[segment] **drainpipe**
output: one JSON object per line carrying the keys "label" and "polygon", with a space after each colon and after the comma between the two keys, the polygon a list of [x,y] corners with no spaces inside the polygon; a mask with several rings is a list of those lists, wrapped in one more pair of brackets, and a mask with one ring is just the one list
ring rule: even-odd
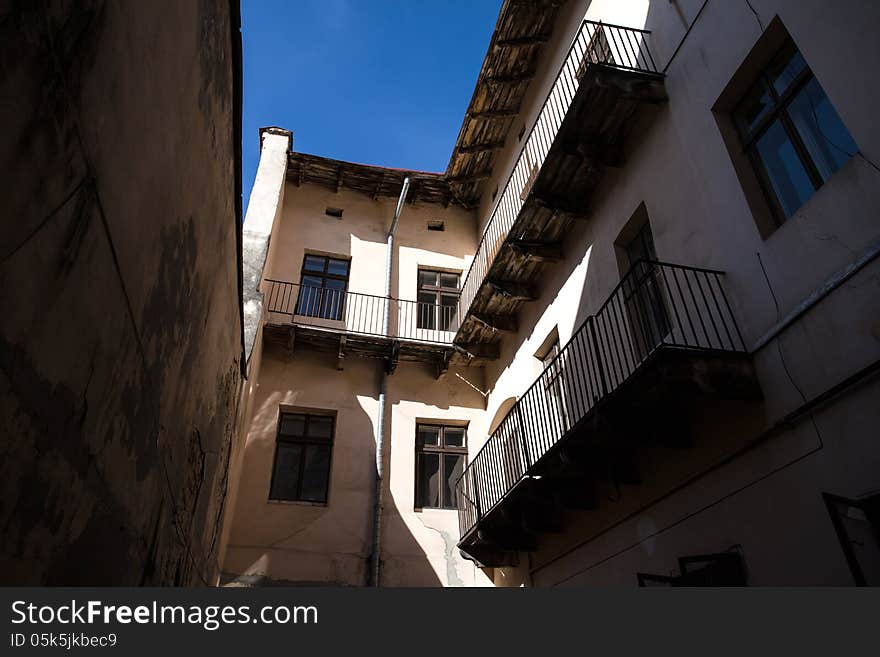
{"label": "drainpipe", "polygon": [[[375,483],[373,529],[369,584],[374,587],[380,586],[380,556],[383,502],[384,448],[386,393],[387,368],[383,362],[380,366],[379,380],[378,417],[376,433],[376,478]],[[386,300],[383,322],[383,335],[389,336],[391,303],[393,248],[394,235],[410,184],[410,179],[405,177],[387,239],[385,296]]]}

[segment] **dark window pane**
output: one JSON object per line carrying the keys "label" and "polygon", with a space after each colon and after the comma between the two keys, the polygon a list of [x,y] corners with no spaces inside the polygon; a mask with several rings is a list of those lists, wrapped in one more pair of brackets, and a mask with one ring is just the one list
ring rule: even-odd
{"label": "dark window pane", "polygon": [[789,104],[789,112],[798,132],[823,179],[826,180],[856,153],[857,147],[848,131],[817,80],[813,77]]}
{"label": "dark window pane", "polygon": [[417,472],[418,482],[418,495],[417,504],[421,507],[439,507],[440,503],[439,497],[440,493],[439,454],[423,453],[419,455]]}
{"label": "dark window pane", "polygon": [[806,170],[799,158],[781,123],[777,119],[768,129],[756,144],[757,153],[764,166],[766,173],[786,216],[789,217],[811,197],[815,190]]}
{"label": "dark window pane", "polygon": [[330,447],[321,445],[310,445],[305,447],[305,460],[302,485],[301,500],[325,503],[327,486],[329,476],[330,456]]}
{"label": "dark window pane", "polygon": [[418,275],[418,282],[420,287],[426,285],[433,286],[437,286],[437,272],[427,271],[423,270],[419,270]]}
{"label": "dark window pane", "polygon": [[738,106],[734,113],[735,122],[744,140],[748,140],[758,123],[769,113],[773,105],[769,92],[762,80],[752,88]]}
{"label": "dark window pane", "polygon": [[433,293],[419,292],[417,299],[417,307],[418,317],[417,328],[436,329],[436,295]]}
{"label": "dark window pane", "polygon": [[455,495],[455,485],[463,471],[465,458],[463,454],[461,455],[444,455],[444,470],[445,484],[443,504],[444,508],[457,508],[457,501]]}
{"label": "dark window pane", "polygon": [[796,48],[793,43],[789,43],[770,65],[767,69],[767,76],[771,81],[775,90],[778,95],[782,95],[806,67],[806,63],[800,52]]}
{"label": "dark window pane", "polygon": [[344,280],[328,279],[325,282],[325,288],[322,293],[320,317],[327,319],[338,320],[342,319],[342,315],[345,299],[345,294],[344,289],[346,284]]}
{"label": "dark window pane", "polygon": [[328,266],[328,273],[334,275],[347,276],[349,269],[349,261],[337,259],[329,259]]}
{"label": "dark window pane", "polygon": [[307,276],[303,278],[303,285],[300,289],[297,305],[297,314],[309,316],[317,316],[319,311],[322,296],[321,279],[313,277]]}
{"label": "dark window pane", "polygon": [[332,434],[333,418],[325,416],[319,416],[313,415],[309,417],[308,434],[310,438],[331,438]]}
{"label": "dark window pane", "polygon": [[298,445],[291,445],[284,443],[277,443],[275,463],[270,498],[282,500],[296,500],[298,493],[300,462],[302,455],[302,447]]}
{"label": "dark window pane", "polygon": [[323,272],[326,258],[318,256],[306,255],[304,261],[304,270],[315,272]]}
{"label": "dark window pane", "polygon": [[304,434],[305,420],[305,416],[300,414],[285,414],[282,415],[279,433],[285,436],[301,436]]}
{"label": "dark window pane", "polygon": [[438,310],[440,317],[440,330],[451,330],[453,326],[453,322],[457,312],[458,296],[443,294],[440,298],[440,307]]}
{"label": "dark window pane", "polygon": [[445,445],[451,447],[464,447],[464,441],[465,431],[463,427],[445,427],[444,430]]}
{"label": "dark window pane", "polygon": [[439,445],[439,427],[419,426],[418,431],[418,443],[420,446],[427,445]]}
{"label": "dark window pane", "polygon": [[441,273],[440,278],[440,283],[442,287],[458,289],[459,285],[459,275],[455,274],[445,273]]}

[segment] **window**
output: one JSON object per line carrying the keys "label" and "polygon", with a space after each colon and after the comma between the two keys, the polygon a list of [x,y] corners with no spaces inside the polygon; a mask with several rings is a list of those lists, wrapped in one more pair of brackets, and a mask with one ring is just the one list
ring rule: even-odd
{"label": "window", "polygon": [[553,420],[558,422],[560,430],[564,433],[568,426],[568,418],[563,388],[563,379],[562,374],[565,367],[565,355],[561,355],[560,343],[557,329],[554,329],[542,347],[536,355],[541,361],[544,369],[541,377],[546,393],[547,402]]}
{"label": "window", "polygon": [[637,579],[639,587],[659,586],[682,587],[716,587],[747,586],[747,573],[741,552],[735,551],[723,552],[725,553],[690,556],[678,558],[680,575],[665,575],[642,573],[637,573]]}
{"label": "window", "polygon": [[464,469],[467,455],[466,430],[465,426],[451,426],[424,424],[418,424],[416,431],[416,508],[431,508],[456,509],[455,486]]}
{"label": "window", "polygon": [[336,419],[332,416],[281,411],[279,422],[269,500],[304,501],[326,504],[329,484],[330,460]]}
{"label": "window", "polygon": [[758,79],[733,110],[733,119],[745,150],[756,172],[777,224],[781,224],[805,203],[823,183],[857,151],[857,146],[799,51],[790,37],[760,74]]}
{"label": "window", "polygon": [[823,492],[823,497],[840,544],[856,585],[861,586],[880,586],[880,493],[857,499],[851,499]]}
{"label": "window", "polygon": [[662,273],[655,264],[657,258],[650,223],[646,221],[623,247],[628,273],[622,285],[622,290],[630,321],[631,330],[634,335],[634,346],[638,351],[638,358],[644,358],[660,343],[670,330],[671,326],[663,290]]}
{"label": "window", "polygon": [[430,270],[418,270],[417,328],[424,329],[438,329],[444,331],[454,330],[459,294],[459,286],[460,274]]}
{"label": "window", "polygon": [[325,319],[342,320],[350,265],[350,260],[325,256],[305,254],[301,275],[301,285],[295,314]]}

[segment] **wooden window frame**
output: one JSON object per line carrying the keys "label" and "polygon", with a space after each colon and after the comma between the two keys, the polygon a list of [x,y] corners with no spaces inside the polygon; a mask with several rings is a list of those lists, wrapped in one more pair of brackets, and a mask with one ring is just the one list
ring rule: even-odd
{"label": "wooden window frame", "polygon": [[[351,259],[341,256],[312,253],[306,252],[303,257],[300,273],[300,286],[297,301],[294,309],[296,314],[323,319],[340,320],[344,317],[345,307],[351,271]],[[300,313],[303,289],[307,288],[337,292],[331,288],[327,288],[325,283],[329,280],[343,281],[343,288],[340,292],[342,297],[340,306],[337,312],[334,312],[332,317],[323,317],[323,296],[317,302],[318,309],[317,314]],[[347,263],[347,270],[345,275],[329,273],[329,260],[334,260]],[[307,269],[306,264],[309,258],[323,259],[322,271]],[[302,282],[306,276],[321,278],[321,287],[306,285]],[[315,302],[310,300],[310,304]]]}
{"label": "wooden window frame", "polygon": [[[460,297],[461,289],[461,272],[441,270],[424,267],[419,267],[417,275],[417,316],[416,320],[417,329],[430,330],[451,331],[454,324],[454,316],[449,319],[449,327],[441,328],[443,324],[441,312],[441,299],[443,295]],[[433,294],[434,298],[433,320],[434,326],[423,326],[424,310],[423,306],[429,305],[420,301],[419,298],[422,293]],[[442,275],[452,275],[457,277],[457,286],[453,288],[442,286]],[[424,285],[421,280],[424,273],[435,274],[435,285]]]}
{"label": "wooden window frame", "polygon": [[[792,50],[792,58],[802,53],[789,35],[776,50],[774,54],[760,70],[752,83],[740,97],[732,112],[733,124],[742,144],[742,152],[746,155],[769,207],[771,216],[777,229],[789,218],[773,186],[770,175],[757,150],[757,143],[775,123],[779,123],[792,146],[813,187],[814,194],[826,183],[796,128],[789,112],[790,105],[799,94],[816,76],[805,59],[803,68],[782,94],[778,93],[768,72],[782,54],[788,50]],[[735,118],[741,105],[759,87],[768,93],[771,105],[764,116],[751,128],[745,133]],[[825,95],[824,89],[819,85]]]}
{"label": "wooden window frame", "polygon": [[[448,455],[463,456],[464,460],[463,471],[467,468],[468,454],[467,446],[468,442],[468,426],[461,424],[455,424],[426,421],[416,423],[415,436],[415,450],[416,454],[414,484],[414,507],[417,512],[424,509],[441,510],[457,510],[457,502],[453,499],[450,506],[444,506],[444,486],[441,485],[438,491],[438,506],[429,506],[422,504],[423,500],[420,499],[420,463],[423,454],[438,454],[439,467],[437,471],[440,483],[444,482],[445,461],[444,456]],[[419,441],[419,433],[422,428],[438,429],[438,445],[422,445]],[[459,447],[445,445],[445,429],[454,429],[463,431],[463,445]]]}
{"label": "wooden window frame", "polygon": [[[326,506],[329,498],[330,477],[332,469],[333,445],[335,441],[336,421],[335,415],[322,413],[292,410],[281,410],[278,417],[275,446],[268,496],[269,501],[306,503]],[[305,447],[310,445],[329,446],[329,452],[323,499],[322,501],[306,500],[302,498],[302,487],[306,467],[305,462]],[[302,446],[303,454],[300,460],[296,497],[273,497],[278,455],[278,448],[280,443]],[[302,436],[296,436],[282,435],[281,430],[283,421],[285,416],[304,416],[304,428]],[[308,428],[311,419],[317,417],[330,420],[330,434],[329,438],[309,436]]]}

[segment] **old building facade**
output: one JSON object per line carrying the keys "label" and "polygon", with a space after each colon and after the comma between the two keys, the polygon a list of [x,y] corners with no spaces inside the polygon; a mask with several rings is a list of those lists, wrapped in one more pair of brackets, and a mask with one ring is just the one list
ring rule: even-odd
{"label": "old building facade", "polygon": [[780,0],[572,0],[504,4],[446,173],[432,174],[346,163],[297,152],[290,132],[274,127],[261,131],[262,159],[245,223],[245,288],[251,394],[241,444],[233,458],[236,487],[223,547],[224,581],[467,586],[730,583],[839,585],[878,582],[878,356],[880,352],[880,185],[880,138],[875,123],[880,51],[868,25],[880,25],[880,9],[869,3]]}

